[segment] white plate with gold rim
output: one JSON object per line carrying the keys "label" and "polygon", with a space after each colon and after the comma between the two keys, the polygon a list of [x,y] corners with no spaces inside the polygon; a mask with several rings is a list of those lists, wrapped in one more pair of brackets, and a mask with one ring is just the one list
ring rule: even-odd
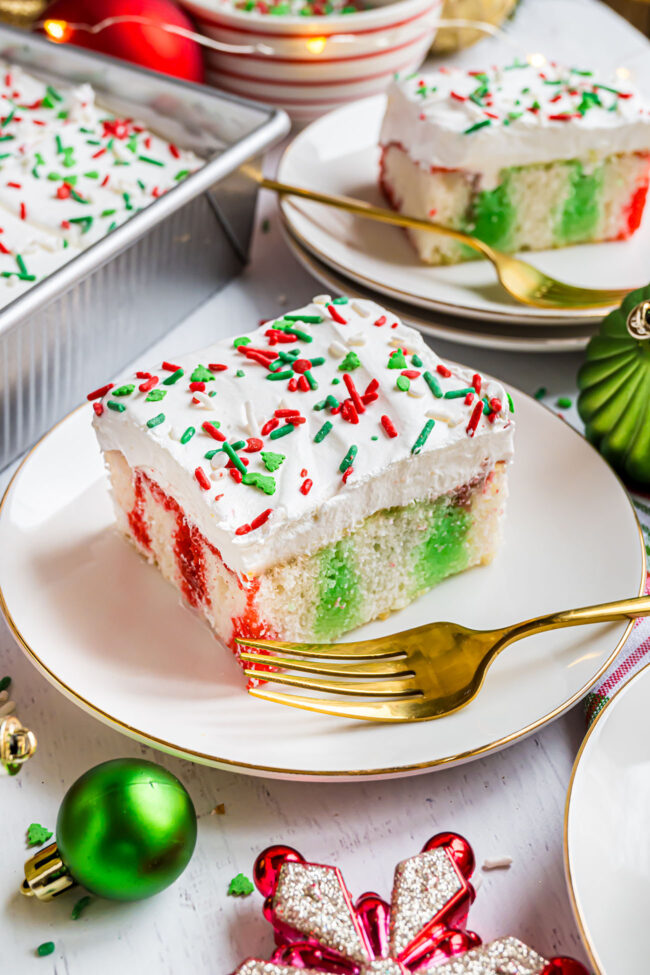
{"label": "white plate with gold rim", "polygon": [[598,715],[591,727],[576,760],[568,793],[565,820],[565,868],[576,920],[598,975],[640,975],[648,970],[648,904],[650,900],[650,843],[648,839],[650,818],[650,667],[648,664],[620,690]]}
{"label": "white plate with gold rim", "polygon": [[[362,285],[390,297],[445,314],[494,321],[506,321],[520,325],[522,334],[528,324],[583,324],[600,320],[605,312],[545,310],[524,306],[512,299],[499,284],[492,266],[486,261],[472,261],[445,267],[430,267],[421,263],[403,230],[304,200],[284,198],[281,203],[282,216],[295,238],[319,260]],[[277,173],[280,181],[333,194],[358,198],[378,206],[388,206],[378,187],[379,159],[378,137],[385,106],[385,94],[351,103],[318,119],[297,135],[284,153]],[[583,245],[521,255],[527,261],[554,277],[584,287],[636,288],[650,278],[650,210],[648,206],[640,229],[630,240]]]}
{"label": "white plate with gold rim", "polygon": [[[456,714],[425,724],[387,725],[351,722],[259,701],[247,695],[238,666],[199,618],[181,604],[176,593],[116,531],[101,456],[91,427],[89,406],[72,413],[39,442],[19,469],[7,491],[0,512],[0,604],[19,643],[39,670],[62,692],[93,715],[138,740],[189,759],[237,771],[287,778],[344,780],[350,777],[396,776],[469,760],[517,741],[559,715],[581,697],[609,664],[629,629],[625,622],[552,631],[507,648],[493,665],[478,699]],[[447,580],[403,611],[358,630],[356,635],[377,636],[446,617],[475,627],[492,627],[556,610],[639,594],[646,564],[636,515],[623,488],[608,466],[577,432],[533,399],[513,389],[518,424],[505,542],[494,563]]]}

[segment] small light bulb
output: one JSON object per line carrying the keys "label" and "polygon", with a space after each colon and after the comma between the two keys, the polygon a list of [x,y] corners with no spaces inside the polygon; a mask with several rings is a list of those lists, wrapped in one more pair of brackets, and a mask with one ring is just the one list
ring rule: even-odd
{"label": "small light bulb", "polygon": [[546,57],[541,53],[531,53],[527,59],[529,64],[534,67],[540,68],[546,65],[547,61]]}
{"label": "small light bulb", "polygon": [[46,19],[43,25],[45,31],[51,39],[56,42],[62,42],[68,39],[71,32],[66,21],[58,20]]}
{"label": "small light bulb", "polygon": [[327,41],[327,37],[315,37],[310,39],[305,43],[310,53],[315,54],[320,54],[324,49]]}

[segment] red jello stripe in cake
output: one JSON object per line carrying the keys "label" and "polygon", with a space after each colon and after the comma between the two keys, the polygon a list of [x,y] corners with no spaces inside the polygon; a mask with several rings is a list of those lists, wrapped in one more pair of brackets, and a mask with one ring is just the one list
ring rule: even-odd
{"label": "red jello stripe in cake", "polygon": [[626,228],[620,233],[620,239],[624,239],[631,235],[638,229],[643,215],[648,189],[648,176],[636,189],[631,196],[625,212]]}

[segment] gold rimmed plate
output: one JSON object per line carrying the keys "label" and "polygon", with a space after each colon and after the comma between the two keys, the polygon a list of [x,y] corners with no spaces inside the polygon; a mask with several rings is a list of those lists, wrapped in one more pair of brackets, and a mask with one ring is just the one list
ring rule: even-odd
{"label": "gold rimmed plate", "polygon": [[[189,759],[232,770],[284,778],[345,780],[350,777],[389,777],[415,773],[477,757],[515,742],[558,716],[582,696],[612,660],[630,627],[622,623],[548,632],[505,650],[492,669],[476,702],[454,715],[427,724],[390,726],[362,724],[301,712],[254,700],[246,694],[240,669],[204,623],[181,603],[176,593],[116,531],[100,453],[91,428],[89,407],[74,412],[39,442],[16,473],[0,509],[0,602],[16,638],[36,667],[60,690],[91,714],[138,740]],[[377,636],[445,617],[476,627],[490,627],[552,611],[639,594],[645,570],[644,551],[634,510],[622,486],[600,456],[569,426],[530,397],[512,389],[518,422],[505,543],[494,563],[449,579],[400,613],[362,628],[354,635]]]}

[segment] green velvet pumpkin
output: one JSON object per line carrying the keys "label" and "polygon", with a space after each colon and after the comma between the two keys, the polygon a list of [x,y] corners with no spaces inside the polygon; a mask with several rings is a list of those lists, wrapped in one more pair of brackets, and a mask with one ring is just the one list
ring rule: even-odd
{"label": "green velvet pumpkin", "polygon": [[577,407],[586,428],[586,436],[627,483],[650,486],[650,285],[630,293],[619,308],[610,313],[603,321],[598,334],[591,339],[586,349],[586,360],[578,374],[579,397]]}

